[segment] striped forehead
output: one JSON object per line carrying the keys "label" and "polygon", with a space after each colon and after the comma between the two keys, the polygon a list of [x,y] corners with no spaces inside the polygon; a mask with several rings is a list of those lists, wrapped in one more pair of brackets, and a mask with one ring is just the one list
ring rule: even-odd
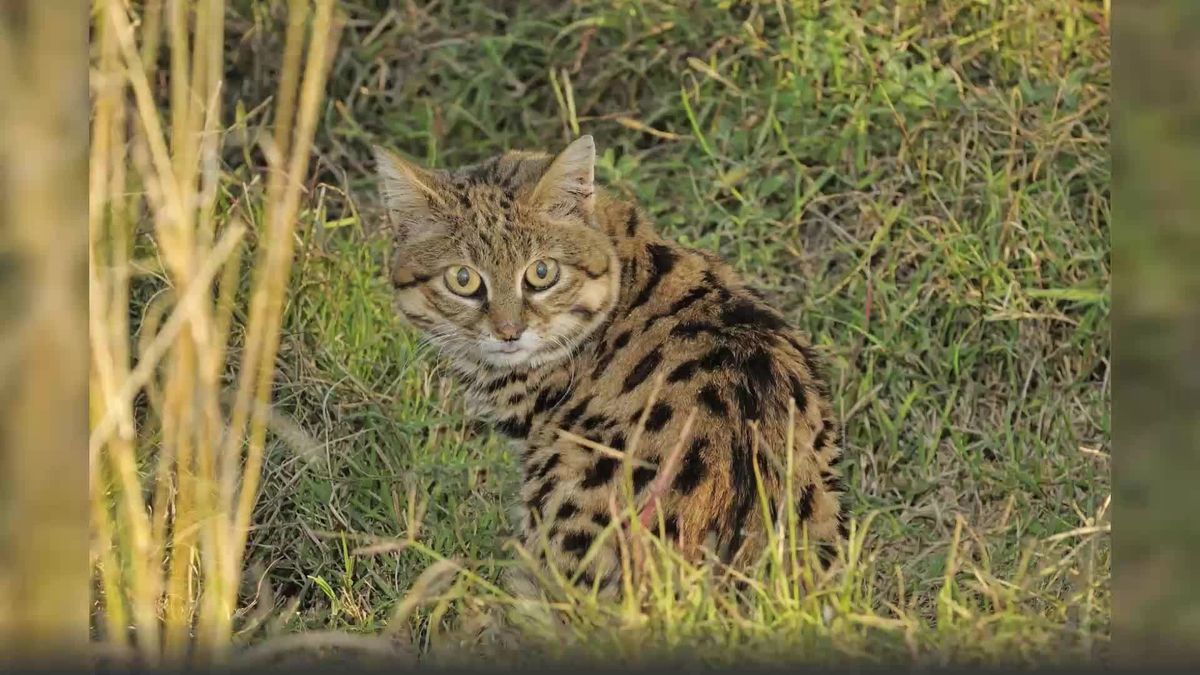
{"label": "striped forehead", "polygon": [[450,235],[462,253],[478,266],[492,273],[507,276],[514,273],[514,268],[523,268],[535,254],[541,253],[540,231],[523,226],[514,215],[514,205],[521,189],[537,181],[550,159],[549,155],[531,152],[513,151],[478,163],[458,167],[444,173],[439,190],[445,195],[445,207],[451,229]]}
{"label": "striped forehead", "polygon": [[552,157],[540,153],[513,151],[477,163],[460,167],[452,171],[450,175],[452,185],[455,189],[468,190],[473,187],[489,187],[511,199],[520,188],[536,180]]}
{"label": "striped forehead", "polygon": [[527,232],[508,228],[492,227],[481,227],[470,233],[463,233],[460,239],[463,249],[472,260],[481,266],[490,268],[496,271],[506,270],[518,265],[523,265],[535,251],[535,243]]}

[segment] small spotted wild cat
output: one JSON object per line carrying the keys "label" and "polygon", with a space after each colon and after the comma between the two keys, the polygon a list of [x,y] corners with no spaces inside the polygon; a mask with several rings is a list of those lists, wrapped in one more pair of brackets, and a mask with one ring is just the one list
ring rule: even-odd
{"label": "small spotted wild cat", "polygon": [[[389,267],[398,311],[438,347],[460,379],[472,403],[498,430],[520,442],[524,477],[522,543],[585,584],[613,589],[621,571],[613,536],[585,569],[579,569],[582,557],[610,521],[610,493],[622,490],[623,459],[561,436],[558,428],[622,452],[631,442],[656,381],[662,383],[655,403],[648,410],[632,473],[634,494],[645,497],[660,466],[670,455],[693,408],[696,415],[675,474],[650,522],[694,559],[704,547],[734,565],[761,550],[763,518],[753,466],[757,462],[772,512],[782,506],[790,398],[795,401],[793,502],[812,542],[829,542],[844,536],[837,464],[841,452],[828,389],[811,348],[716,256],[662,239],[636,205],[594,186],[594,141],[583,135],[557,156],[517,151],[452,171],[427,170],[376,147],[381,192],[393,227],[394,251]],[[756,421],[760,434],[757,460],[749,421]]]}

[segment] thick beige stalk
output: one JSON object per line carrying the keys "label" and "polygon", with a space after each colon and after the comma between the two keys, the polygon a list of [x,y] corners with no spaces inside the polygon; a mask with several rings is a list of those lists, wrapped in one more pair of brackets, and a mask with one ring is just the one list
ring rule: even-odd
{"label": "thick beige stalk", "polygon": [[88,594],[88,551],[83,526],[87,519],[86,417],[88,368],[86,262],[87,202],[82,199],[88,180],[87,49],[87,7],[85,3],[10,0],[0,5],[0,174],[0,258],[5,259],[0,297],[7,298],[0,327],[0,461],[4,466],[2,554],[7,569],[0,584],[5,644],[0,653],[43,663],[79,656],[87,640]]}

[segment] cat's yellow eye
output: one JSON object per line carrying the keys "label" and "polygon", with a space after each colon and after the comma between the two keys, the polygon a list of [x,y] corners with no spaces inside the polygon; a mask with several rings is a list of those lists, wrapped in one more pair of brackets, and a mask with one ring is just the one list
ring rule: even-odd
{"label": "cat's yellow eye", "polygon": [[554,259],[548,258],[536,260],[528,266],[525,273],[525,280],[528,285],[536,290],[543,290],[551,286],[558,281],[559,273],[559,265]]}
{"label": "cat's yellow eye", "polygon": [[469,267],[456,265],[448,267],[445,271],[444,276],[445,283],[448,289],[457,295],[467,297],[478,293],[482,285],[482,281],[478,273]]}

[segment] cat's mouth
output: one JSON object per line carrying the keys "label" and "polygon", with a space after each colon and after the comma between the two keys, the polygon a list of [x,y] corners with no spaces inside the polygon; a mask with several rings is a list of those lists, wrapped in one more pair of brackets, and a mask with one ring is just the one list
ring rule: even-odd
{"label": "cat's mouth", "polygon": [[491,338],[482,339],[479,344],[479,350],[484,359],[496,365],[509,366],[521,363],[533,356],[539,350],[541,339],[527,331],[519,339],[512,341],[502,341]]}
{"label": "cat's mouth", "polygon": [[507,367],[518,366],[528,361],[534,353],[534,350],[516,346],[507,345],[501,348],[482,349],[481,353],[483,360],[490,363],[494,366]]}

